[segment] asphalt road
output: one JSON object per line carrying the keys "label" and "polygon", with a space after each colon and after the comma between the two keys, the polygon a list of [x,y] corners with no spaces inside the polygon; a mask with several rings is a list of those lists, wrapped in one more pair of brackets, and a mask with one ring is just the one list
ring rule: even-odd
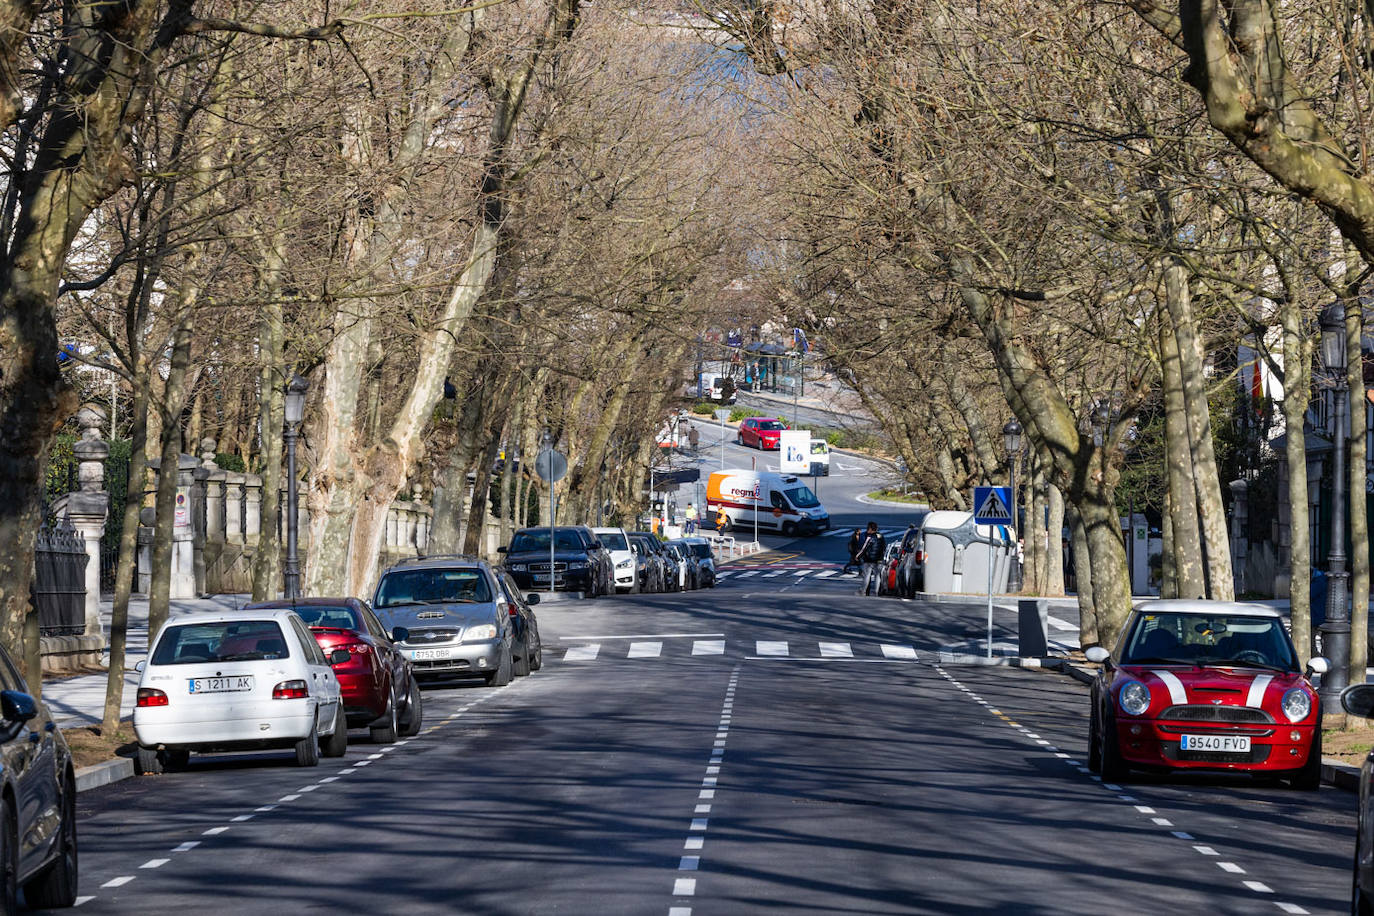
{"label": "asphalt road", "polygon": [[546,668],[503,689],[459,686],[428,689],[425,733],[387,749],[356,732],[346,758],[299,770],[282,753],[194,758],[189,772],[130,780],[80,797],[83,909],[111,913],[455,912],[492,914],[1055,913],[1335,913],[1347,907],[1355,799],[1336,789],[1307,794],[1239,779],[1144,780],[1106,787],[1085,771],[1086,689],[1053,672],[940,664],[939,648],[978,629],[982,607],[854,597],[844,586],[753,578],[701,592],[540,605]]}

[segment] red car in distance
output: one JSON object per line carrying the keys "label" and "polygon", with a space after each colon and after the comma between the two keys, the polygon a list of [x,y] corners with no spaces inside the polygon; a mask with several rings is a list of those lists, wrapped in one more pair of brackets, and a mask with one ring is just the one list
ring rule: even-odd
{"label": "red car in distance", "polygon": [[[1089,734],[1089,767],[1107,781],[1119,781],[1132,769],[1160,771],[1201,770],[1242,772],[1288,779],[1296,790],[1316,790],[1320,785],[1322,744],[1318,695],[1302,669],[1278,611],[1265,605],[1199,600],[1167,600],[1142,603],[1131,615],[1113,652],[1093,646],[1084,655],[1104,666],[1092,683]],[[1309,661],[1308,672],[1326,672],[1329,663],[1321,657]]]}
{"label": "red car in distance", "polygon": [[420,731],[423,715],[423,700],[409,661],[393,644],[393,634],[388,634],[366,602],[356,598],[317,597],[279,600],[248,605],[245,609],[272,608],[291,608],[305,621],[327,658],[334,650],[348,650],[349,660],[332,666],[340,685],[349,727],[368,727],[373,743],[391,744],[400,736],[411,737]]}
{"label": "red car in distance", "polygon": [[789,428],[777,418],[746,418],[739,425],[737,436],[737,444],[765,450],[778,450],[780,446],[780,433]]}

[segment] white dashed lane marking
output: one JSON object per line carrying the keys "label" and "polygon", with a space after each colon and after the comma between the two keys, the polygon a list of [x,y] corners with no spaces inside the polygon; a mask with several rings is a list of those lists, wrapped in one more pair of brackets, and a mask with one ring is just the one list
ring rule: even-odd
{"label": "white dashed lane marking", "polygon": [[722,640],[701,640],[693,642],[692,655],[723,655],[725,650],[725,642]]}
{"label": "white dashed lane marking", "polygon": [[853,658],[852,646],[848,643],[823,642],[819,644],[820,654],[822,658]]}
{"label": "white dashed lane marking", "polygon": [[784,641],[756,641],[756,654],[760,656],[780,657],[784,657],[788,655],[789,651],[788,643]]}
{"label": "white dashed lane marking", "polygon": [[590,644],[592,645],[573,647],[567,650],[564,656],[564,661],[588,661],[595,660],[600,648],[600,644]]}
{"label": "white dashed lane marking", "polygon": [[660,656],[662,652],[663,642],[632,642],[629,647],[628,654],[628,658],[656,658]]}

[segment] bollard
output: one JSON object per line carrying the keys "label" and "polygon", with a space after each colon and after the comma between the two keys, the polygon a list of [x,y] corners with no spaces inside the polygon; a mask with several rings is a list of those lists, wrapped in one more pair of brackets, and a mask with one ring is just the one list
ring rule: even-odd
{"label": "bollard", "polygon": [[1018,606],[1018,628],[1019,644],[1018,653],[1023,658],[1048,656],[1048,602],[1043,599],[1019,599]]}

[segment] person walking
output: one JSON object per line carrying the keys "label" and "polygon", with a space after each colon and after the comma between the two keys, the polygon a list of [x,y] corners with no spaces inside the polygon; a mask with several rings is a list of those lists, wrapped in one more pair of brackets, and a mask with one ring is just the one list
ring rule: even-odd
{"label": "person walking", "polygon": [[860,564],[858,557],[859,548],[862,542],[862,533],[861,529],[856,527],[848,541],[847,550],[849,558],[842,571],[842,575],[848,574],[851,569],[858,571]]}
{"label": "person walking", "polygon": [[858,552],[858,558],[862,563],[861,580],[858,594],[865,596],[876,593],[879,585],[881,562],[885,553],[885,541],[878,529],[876,522],[869,522],[861,545]]}
{"label": "person walking", "polygon": [[688,436],[689,447],[693,453],[697,452],[699,445],[699,433],[697,428],[694,423],[689,429]]}
{"label": "person walking", "polygon": [[685,534],[692,535],[697,531],[698,512],[693,503],[689,502],[684,513],[685,519]]}
{"label": "person walking", "polygon": [[718,510],[715,522],[717,531],[722,533],[728,530],[730,523],[730,519],[725,509],[722,505]]}

